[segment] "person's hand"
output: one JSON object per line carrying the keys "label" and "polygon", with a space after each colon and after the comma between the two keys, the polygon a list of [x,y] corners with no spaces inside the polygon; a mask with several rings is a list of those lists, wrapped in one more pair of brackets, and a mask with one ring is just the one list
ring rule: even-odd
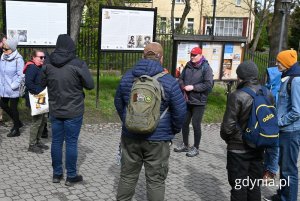
{"label": "person's hand", "polygon": [[187,91],[192,91],[194,89],[193,85],[188,85],[184,87],[184,90]]}

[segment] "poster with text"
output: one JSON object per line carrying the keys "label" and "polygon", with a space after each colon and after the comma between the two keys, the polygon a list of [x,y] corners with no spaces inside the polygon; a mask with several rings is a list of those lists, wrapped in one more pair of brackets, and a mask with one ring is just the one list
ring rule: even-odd
{"label": "poster with text", "polygon": [[18,38],[19,42],[19,45],[26,45],[33,46],[37,45],[46,46],[55,46],[57,38],[59,34],[68,34],[68,7],[67,3],[63,1],[57,2],[48,2],[26,1],[6,1],[6,14],[6,29],[8,38]]}
{"label": "poster with text", "polygon": [[179,42],[177,48],[177,56],[175,76],[176,77],[178,78],[179,77],[187,62],[190,61],[190,53],[193,47],[199,47],[199,43],[193,42]]}
{"label": "poster with text", "polygon": [[108,8],[101,8],[101,35],[100,44],[101,50],[143,50],[145,46],[154,40],[153,35],[155,27],[155,10],[141,10],[128,8],[124,9]]}
{"label": "poster with text", "polygon": [[202,52],[203,56],[207,59],[213,71],[214,79],[214,80],[218,80],[220,77],[220,70],[222,55],[223,51],[223,47],[222,43],[207,42],[203,42],[202,45]]}
{"label": "poster with text", "polygon": [[237,80],[237,77],[236,70],[238,66],[241,62],[241,57],[243,50],[240,43],[226,43],[224,47],[224,57],[222,63],[222,80]]}

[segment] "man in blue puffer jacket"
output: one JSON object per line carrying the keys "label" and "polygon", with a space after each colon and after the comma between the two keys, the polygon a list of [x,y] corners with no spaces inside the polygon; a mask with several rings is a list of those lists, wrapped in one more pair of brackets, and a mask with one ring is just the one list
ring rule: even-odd
{"label": "man in blue puffer jacket", "polygon": [[136,78],[143,75],[153,76],[164,71],[162,66],[163,60],[163,51],[162,46],[158,43],[154,42],[147,45],[144,50],[144,58],[138,61],[137,64],[124,75],[117,90],[115,98],[115,106],[120,118],[123,123],[122,128],[122,135],[121,142],[122,154],[120,180],[118,185],[117,198],[118,201],[125,200],[131,200],[134,194],[140,171],[144,163],[147,186],[147,196],[149,201],[160,201],[164,200],[165,188],[165,180],[167,176],[170,152],[171,141],[176,133],[180,132],[186,112],[186,104],[178,83],[175,78],[168,74],[158,79],[164,89],[165,95],[165,99],[161,101],[160,113],[162,114],[168,106],[168,111],[160,121],[156,129],[153,133],[146,135],[133,134],[126,129],[125,124],[126,108],[128,104],[133,83]]}

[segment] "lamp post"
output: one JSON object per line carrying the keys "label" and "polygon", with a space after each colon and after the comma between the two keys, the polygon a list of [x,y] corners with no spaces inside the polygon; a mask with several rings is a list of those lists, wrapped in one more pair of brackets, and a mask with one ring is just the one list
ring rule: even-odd
{"label": "lamp post", "polygon": [[280,11],[282,15],[281,30],[280,34],[279,49],[279,53],[282,49],[282,47],[284,32],[285,27],[286,15],[289,13],[290,9],[290,5],[292,1],[293,0],[281,0],[282,9],[281,7]]}

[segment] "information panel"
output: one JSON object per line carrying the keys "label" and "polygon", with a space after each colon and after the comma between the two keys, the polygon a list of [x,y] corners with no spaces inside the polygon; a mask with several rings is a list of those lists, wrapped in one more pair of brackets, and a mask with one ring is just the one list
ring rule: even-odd
{"label": "information panel", "polygon": [[13,1],[5,0],[6,33],[9,38],[15,37],[19,39],[19,45],[37,46],[55,46],[57,38],[59,34],[68,34],[68,1],[51,1],[47,2],[29,1]]}
{"label": "information panel", "polygon": [[131,8],[127,7],[121,8],[120,7],[114,8],[102,7],[104,8],[100,8],[101,22],[100,28],[101,32],[100,39],[100,44],[101,50],[143,50],[144,47],[151,42],[154,41],[155,33],[156,9],[135,8]]}

